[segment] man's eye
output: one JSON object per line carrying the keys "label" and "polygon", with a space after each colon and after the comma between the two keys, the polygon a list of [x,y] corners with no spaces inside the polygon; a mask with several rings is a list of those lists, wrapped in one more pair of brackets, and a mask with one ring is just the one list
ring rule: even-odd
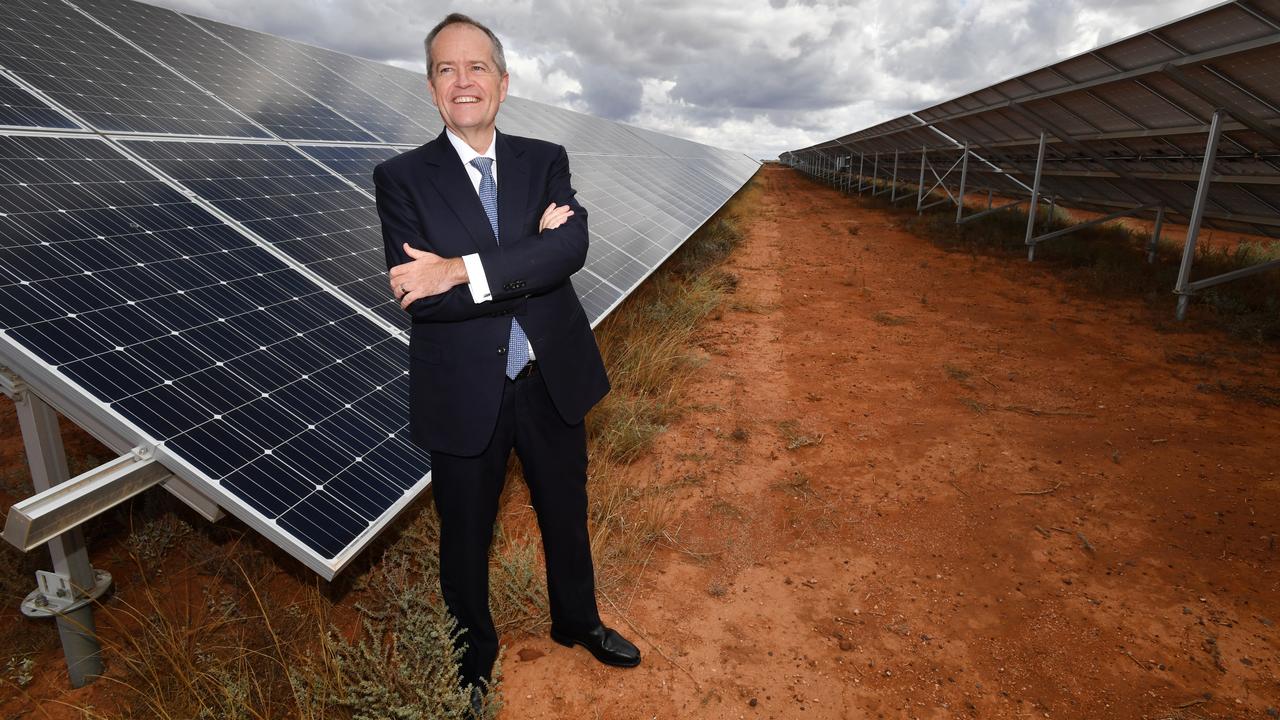
{"label": "man's eye", "polygon": [[478,64],[472,66],[471,69],[474,72],[487,72],[488,68],[483,65]]}
{"label": "man's eye", "polygon": [[448,67],[442,67],[437,71],[441,74],[446,74],[452,72],[452,68]]}

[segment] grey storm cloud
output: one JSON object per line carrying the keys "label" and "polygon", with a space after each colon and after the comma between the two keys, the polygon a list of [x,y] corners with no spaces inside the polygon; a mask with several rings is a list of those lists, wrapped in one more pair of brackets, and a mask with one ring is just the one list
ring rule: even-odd
{"label": "grey storm cloud", "polygon": [[695,4],[668,0],[520,0],[467,6],[412,0],[151,0],[179,10],[385,62],[422,69],[422,37],[447,12],[462,11],[491,26],[503,40],[513,66],[513,94],[766,157],[887,120],[1208,6],[1207,0],[982,0],[701,0]]}

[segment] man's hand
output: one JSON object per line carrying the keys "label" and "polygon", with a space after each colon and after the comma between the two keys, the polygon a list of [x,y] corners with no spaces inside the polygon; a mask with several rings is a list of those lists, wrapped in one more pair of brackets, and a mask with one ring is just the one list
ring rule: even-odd
{"label": "man's hand", "polygon": [[443,258],[433,253],[416,249],[407,244],[402,245],[405,252],[413,261],[393,267],[389,273],[390,286],[393,293],[399,300],[402,308],[406,308],[415,301],[422,298],[442,294],[457,285],[468,283],[468,276],[462,258]]}
{"label": "man's hand", "polygon": [[540,221],[539,228],[539,233],[545,230],[557,228],[569,219],[568,218],[574,214],[573,210],[568,205],[556,206],[554,202],[545,209]]}

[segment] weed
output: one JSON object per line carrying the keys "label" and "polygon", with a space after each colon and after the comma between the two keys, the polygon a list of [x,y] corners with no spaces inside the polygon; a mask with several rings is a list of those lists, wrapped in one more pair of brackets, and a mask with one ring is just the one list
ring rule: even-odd
{"label": "weed", "polygon": [[1229,383],[1222,380],[1215,383],[1198,385],[1197,389],[1203,392],[1217,392],[1238,399],[1252,401],[1262,406],[1280,407],[1280,387],[1245,383]]}
{"label": "weed", "polygon": [[767,315],[771,314],[779,308],[779,303],[757,303],[739,300],[729,304],[729,308],[735,311],[745,312],[754,314]]}
{"label": "weed", "polygon": [[982,415],[987,413],[990,408],[985,404],[975,399],[966,397],[960,399],[960,402],[976,414]]}
{"label": "weed", "polygon": [[958,367],[948,364],[944,364],[944,369],[949,377],[954,380],[963,384],[967,382],[971,377],[971,373],[968,371]]}
{"label": "weed", "polygon": [[786,441],[786,450],[794,450],[804,447],[817,445],[822,442],[824,435],[820,433],[815,434],[810,431],[801,431],[796,420],[785,420],[778,423],[778,428]]}
{"label": "weed", "polygon": [[34,677],[33,673],[35,665],[34,661],[30,656],[21,658],[10,658],[5,665],[5,678],[16,685],[20,688],[25,688],[33,681]]}
{"label": "weed", "polygon": [[737,520],[742,520],[746,518],[745,513],[738,507],[722,499],[720,499],[713,503],[710,509],[712,513],[720,515]]}
{"label": "weed", "polygon": [[1186,364],[1201,367],[1216,367],[1216,361],[1210,354],[1201,352],[1191,355],[1166,351],[1165,356],[1166,362],[1173,363]]}
{"label": "weed", "polygon": [[873,320],[878,323],[885,326],[899,326],[907,324],[910,322],[909,318],[894,315],[884,311],[878,311],[873,316]]}
{"label": "weed", "polygon": [[772,489],[779,490],[799,499],[816,498],[817,494],[811,486],[811,478],[806,474],[796,470],[791,477],[784,480],[777,481],[771,484]]}

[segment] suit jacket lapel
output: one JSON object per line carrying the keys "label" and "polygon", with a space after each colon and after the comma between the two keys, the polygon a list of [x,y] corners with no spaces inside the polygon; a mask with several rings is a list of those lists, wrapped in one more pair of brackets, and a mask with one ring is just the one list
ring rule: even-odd
{"label": "suit jacket lapel", "polygon": [[[425,159],[429,167],[428,176],[448,206],[467,230],[478,250],[492,249],[496,243],[487,215],[456,150],[443,132],[426,147]],[[499,167],[499,182],[504,176],[505,168]],[[503,194],[501,185],[499,191],[499,203],[501,208]],[[500,230],[502,214],[500,208]]]}
{"label": "suit jacket lapel", "polygon": [[527,159],[523,157],[523,150],[502,133],[497,131],[495,142],[495,152],[498,169],[498,208],[499,232],[503,242],[514,242],[521,238],[523,232],[522,221],[525,216],[528,198],[530,172]]}

